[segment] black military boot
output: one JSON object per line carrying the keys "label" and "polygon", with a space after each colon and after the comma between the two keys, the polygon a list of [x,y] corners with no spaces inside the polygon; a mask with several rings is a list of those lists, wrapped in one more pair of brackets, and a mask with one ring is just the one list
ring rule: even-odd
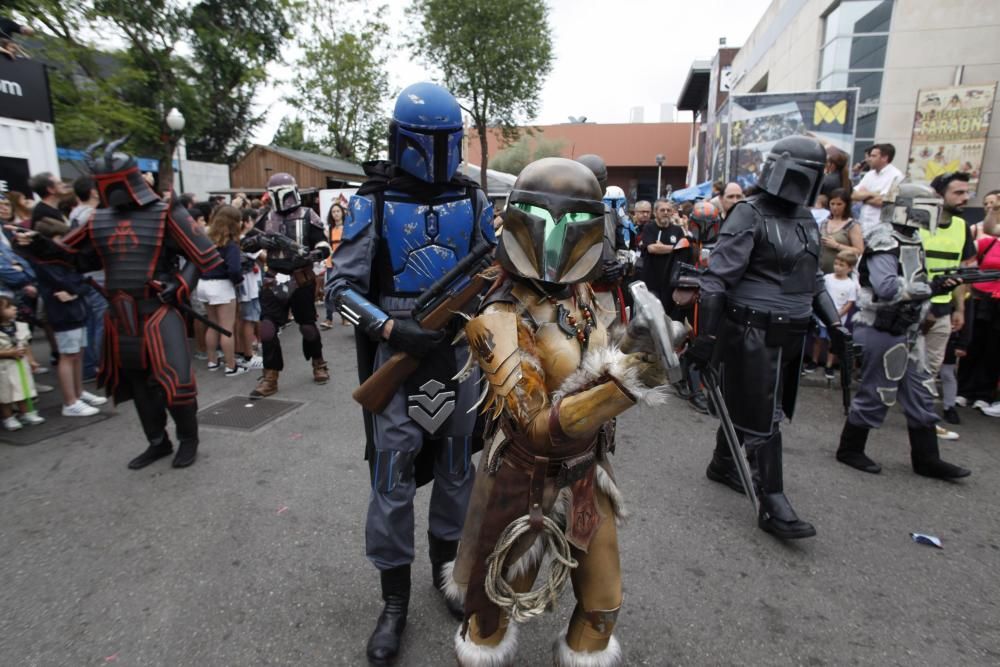
{"label": "black military boot", "polygon": [[410,575],[410,565],[405,565],[380,572],[382,595],[385,604],[367,644],[367,656],[370,664],[379,667],[391,665],[399,653],[401,640],[406,623],[411,584]]}
{"label": "black military boot", "polygon": [[433,584],[443,595],[449,613],[457,620],[464,620],[464,605],[453,595],[449,595],[448,590],[452,569],[457,553],[459,541],[451,541],[438,538],[428,531],[429,555],[431,563]]}
{"label": "black military boot", "polygon": [[741,494],[745,492],[729,447],[721,428],[717,429],[716,440],[716,446],[711,460],[706,470],[706,477],[711,480],[725,485]]}
{"label": "black military boot", "polygon": [[196,404],[173,407],[170,411],[176,426],[176,434],[179,442],[177,453],[172,462],[172,468],[184,468],[193,464],[196,460],[199,441]]}
{"label": "black military boot", "polygon": [[161,458],[168,456],[173,452],[173,448],[169,439],[165,437],[158,442],[151,443],[143,453],[131,460],[128,464],[128,469],[137,470],[146,467]]}
{"label": "black military boot", "polygon": [[849,420],[845,420],[836,457],[838,461],[861,471],[874,474],[880,473],[882,467],[864,454],[865,448],[869,432],[868,428],[852,424]]}
{"label": "black military boot", "polygon": [[781,431],[775,433],[762,445],[757,449],[756,458],[760,482],[759,496],[760,506],[758,524],[761,529],[781,539],[797,539],[815,536],[816,532],[814,526],[798,518],[783,491]]}
{"label": "black military boot", "polygon": [[939,479],[956,479],[969,476],[971,471],[962,467],[942,461],[940,456],[937,436],[935,426],[921,428],[908,428],[911,450],[911,461],[914,472],[919,475]]}

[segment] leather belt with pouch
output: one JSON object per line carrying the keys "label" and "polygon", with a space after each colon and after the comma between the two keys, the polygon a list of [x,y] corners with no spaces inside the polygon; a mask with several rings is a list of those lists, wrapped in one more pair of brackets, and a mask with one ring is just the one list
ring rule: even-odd
{"label": "leather belt with pouch", "polygon": [[727,317],[733,322],[765,330],[765,344],[769,347],[779,347],[807,334],[810,325],[811,317],[791,318],[788,314],[771,311],[758,310],[753,308],[730,303],[727,307]]}

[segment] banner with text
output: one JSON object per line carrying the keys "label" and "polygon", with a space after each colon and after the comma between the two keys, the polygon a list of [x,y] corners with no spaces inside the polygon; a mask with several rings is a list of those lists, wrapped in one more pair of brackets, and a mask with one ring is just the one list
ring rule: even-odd
{"label": "banner with text", "polygon": [[907,174],[913,182],[929,183],[938,174],[961,171],[971,174],[970,189],[976,191],[982,164],[997,86],[995,82],[989,84],[961,86],[918,91]]}

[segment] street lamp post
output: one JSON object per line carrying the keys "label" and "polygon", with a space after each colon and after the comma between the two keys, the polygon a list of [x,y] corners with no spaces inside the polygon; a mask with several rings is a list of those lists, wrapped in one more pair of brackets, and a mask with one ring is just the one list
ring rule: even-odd
{"label": "street lamp post", "polygon": [[[183,167],[182,162],[184,158],[183,152],[181,148],[184,140],[182,133],[186,123],[186,119],[178,109],[175,107],[170,109],[165,119],[168,127],[171,131],[179,135],[177,144],[178,150],[178,175],[180,191],[183,195],[184,190],[183,177]],[[174,152],[172,149],[170,158],[172,161]]]}
{"label": "street lamp post", "polygon": [[661,195],[661,183],[662,165],[665,159],[663,154],[657,154],[655,159],[657,166],[657,186],[656,199],[659,199]]}

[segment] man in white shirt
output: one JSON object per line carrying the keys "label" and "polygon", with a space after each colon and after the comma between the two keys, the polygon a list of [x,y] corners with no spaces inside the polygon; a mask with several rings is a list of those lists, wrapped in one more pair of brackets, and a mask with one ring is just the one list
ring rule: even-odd
{"label": "man in white shirt", "polygon": [[894,186],[903,180],[903,174],[891,163],[895,155],[895,148],[891,143],[875,144],[869,151],[866,159],[870,168],[851,195],[853,201],[863,202],[859,217],[863,235],[867,236],[870,230],[879,223],[882,204],[882,197],[889,193]]}

